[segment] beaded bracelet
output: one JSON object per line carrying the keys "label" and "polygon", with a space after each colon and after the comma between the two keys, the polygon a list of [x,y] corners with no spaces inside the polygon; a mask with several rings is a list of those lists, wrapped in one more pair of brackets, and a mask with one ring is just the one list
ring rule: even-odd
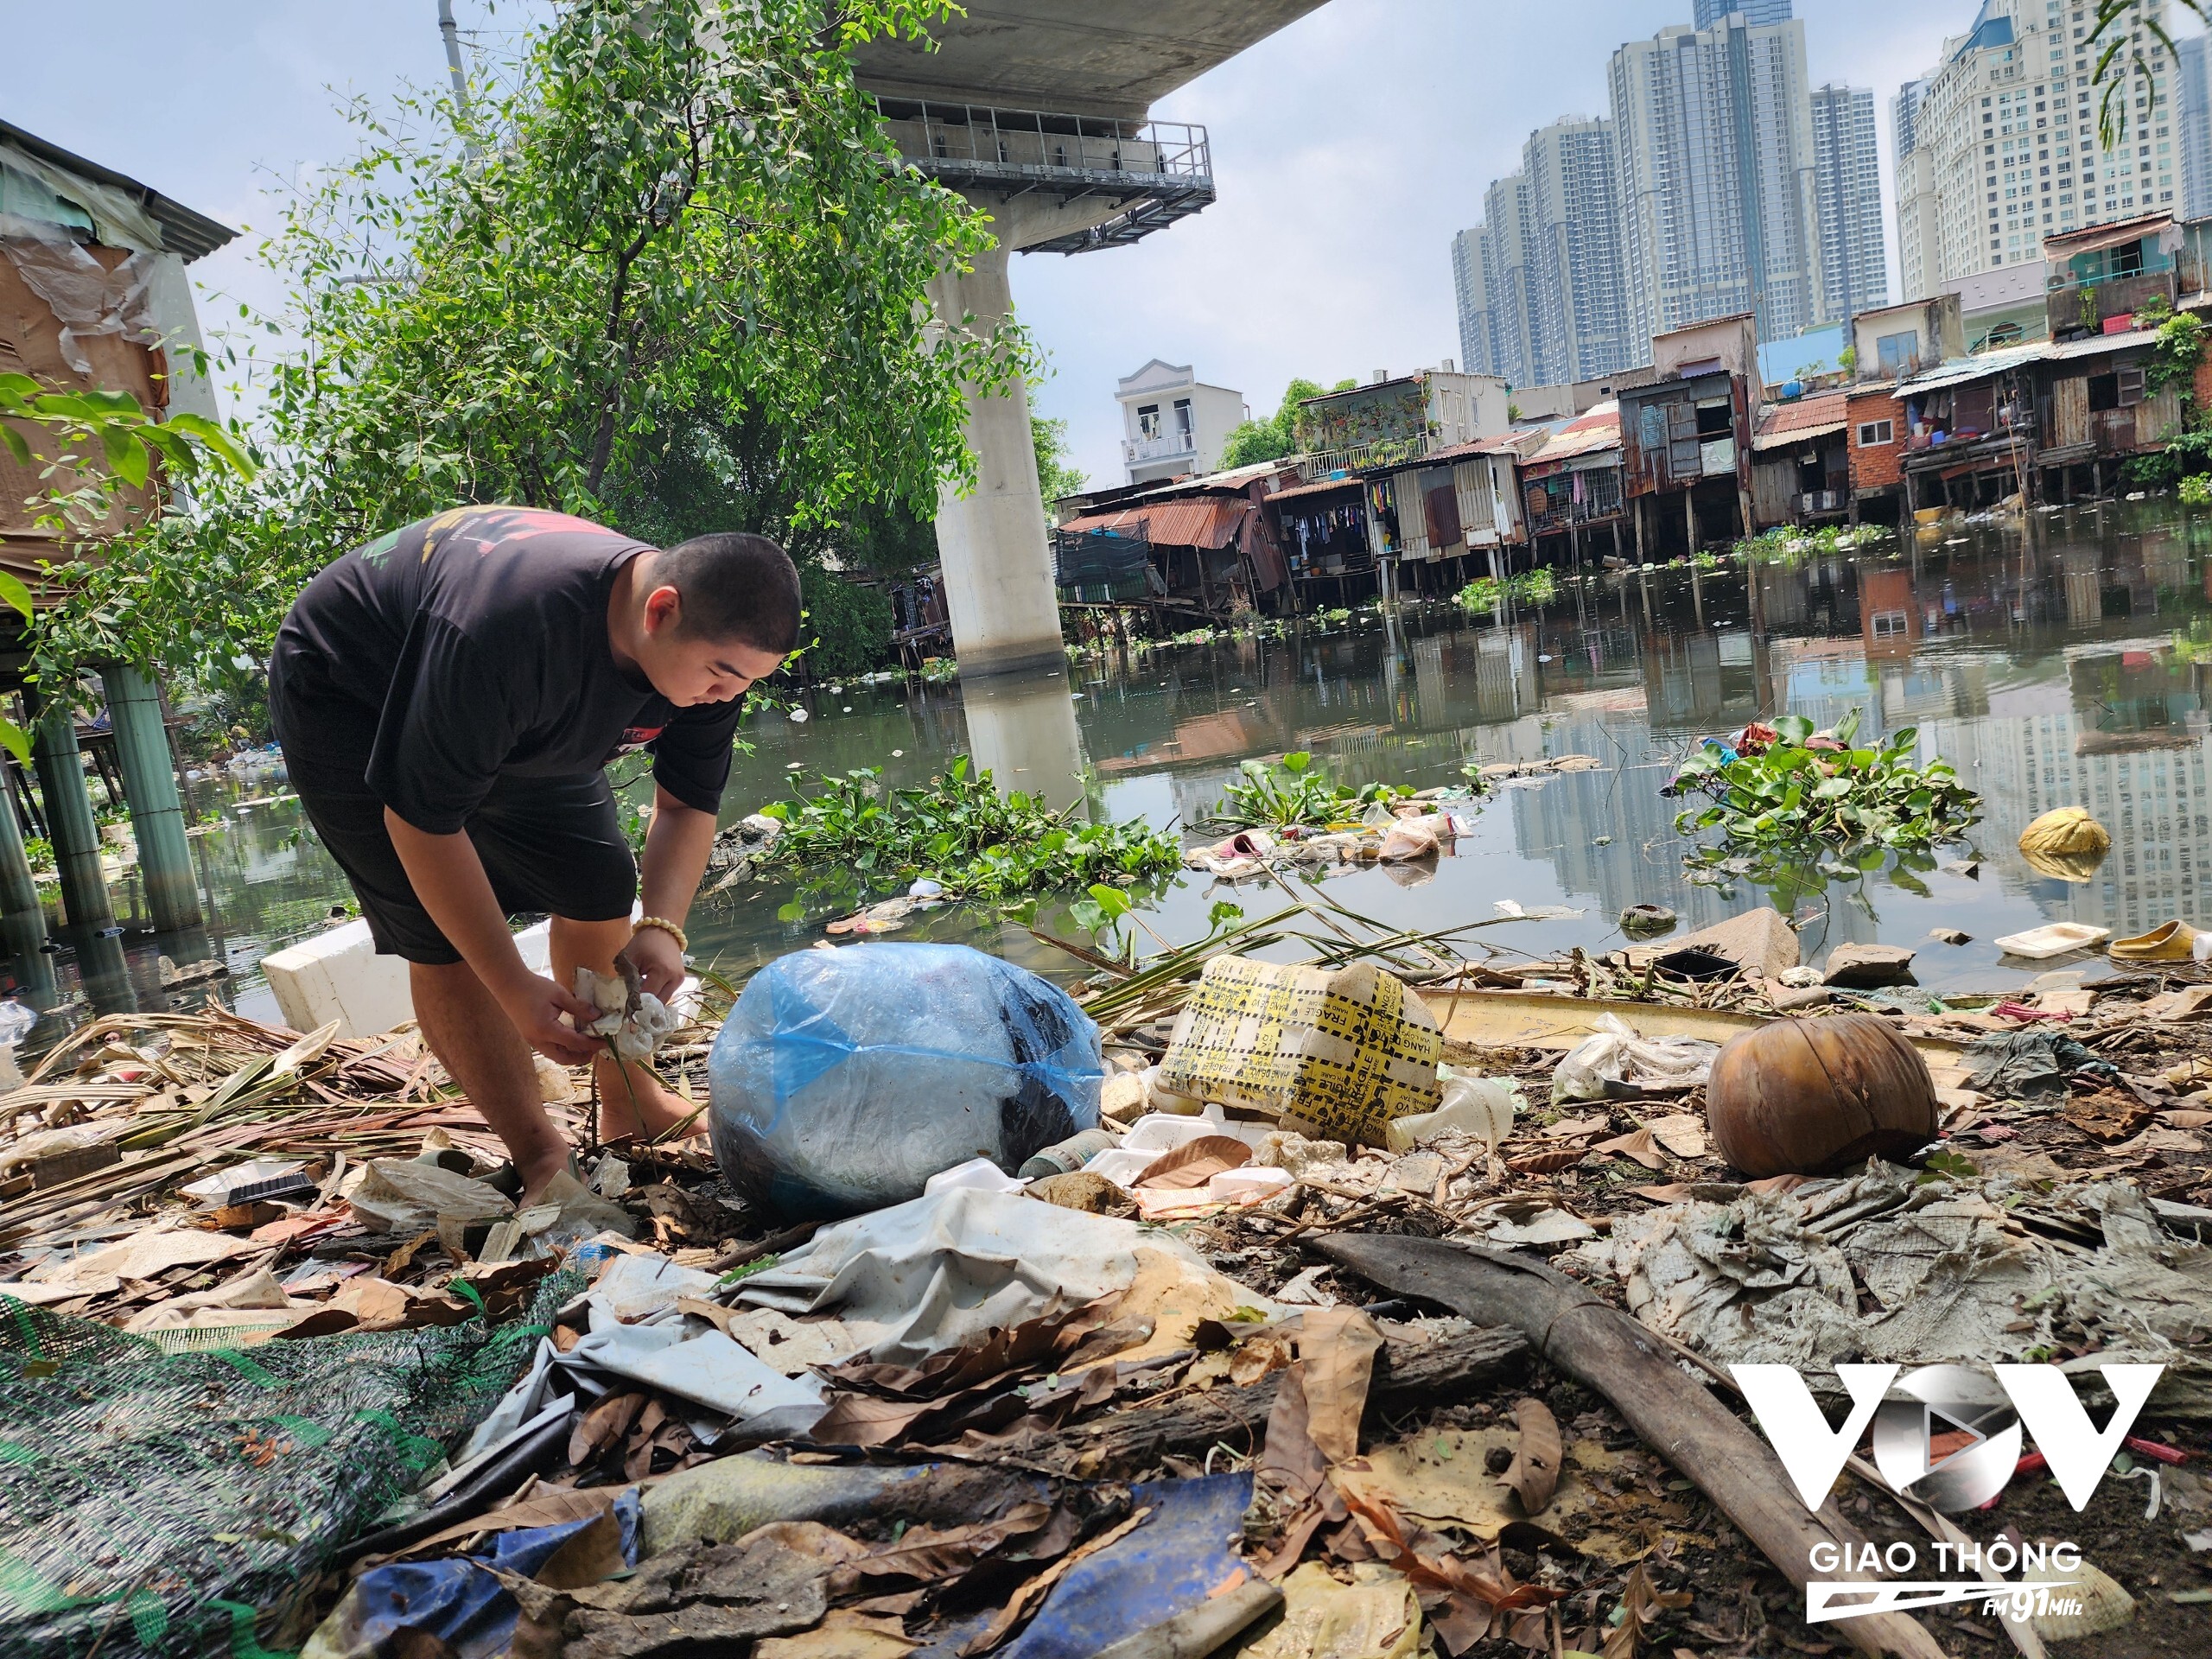
{"label": "beaded bracelet", "polygon": [[652,916],[644,916],[633,925],[633,933],[646,929],[658,929],[666,933],[675,941],[680,952],[688,950],[688,938],[683,929],[676,923],[666,918]]}

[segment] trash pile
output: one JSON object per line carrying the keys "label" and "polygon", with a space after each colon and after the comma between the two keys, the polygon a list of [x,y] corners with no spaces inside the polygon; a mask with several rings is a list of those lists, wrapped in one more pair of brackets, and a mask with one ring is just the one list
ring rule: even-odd
{"label": "trash pile", "polygon": [[[1866,1647],[1932,1659],[2116,1627],[2101,1654],[2188,1647],[2209,1600],[2212,1215],[2212,970],[2190,955],[2061,971],[2010,997],[1936,997],[1840,949],[1816,972],[1779,916],[1516,969],[1312,897],[1138,965],[1090,954],[1080,995],[966,947],[867,942],[788,955],[642,1060],[706,1113],[706,1141],[600,1145],[587,1074],[543,1068],[550,1111],[581,1147],[573,1172],[525,1208],[499,1148],[411,1033],[299,1036],[226,1014],[95,1021],[0,1098],[0,1295],[1,1653],[298,1652],[321,1659],[442,1654],[617,1659],[728,1651],[779,1659],[1241,1654],[1257,1659],[1743,1655]],[[1854,1463],[1827,1509],[1806,1510],[1733,1390],[1730,1363],[1788,1363],[1835,1395],[1839,1364],[2053,1361],[2094,1406],[2106,1363],[2166,1367],[2113,1476],[2081,1516],[2029,1461],[1989,1510],[1942,1516]],[[2071,1624],[1893,1611],[1806,1626],[1808,1551],[1875,1549],[1934,1537],[2079,1537],[2110,1584]],[[645,1024],[619,981],[596,1005]]]}

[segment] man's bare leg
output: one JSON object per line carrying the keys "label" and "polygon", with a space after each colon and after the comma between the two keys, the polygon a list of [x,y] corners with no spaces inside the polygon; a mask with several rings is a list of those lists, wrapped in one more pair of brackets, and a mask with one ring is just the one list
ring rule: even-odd
{"label": "man's bare leg", "polygon": [[534,1198],[565,1165],[571,1148],[545,1112],[531,1052],[500,1006],[467,963],[434,965],[410,963],[410,986],[415,1010],[425,1041],[467,1095],[470,1103],[507,1147],[521,1179],[524,1197]]}
{"label": "man's bare leg", "polygon": [[[693,1120],[689,1133],[705,1132],[705,1115],[666,1088],[649,1065],[620,1063],[612,1053],[603,1053],[593,1064],[601,1109],[600,1138],[608,1141],[636,1137],[651,1139],[688,1119]],[[551,921],[550,953],[553,978],[564,988],[574,989],[576,967],[588,965],[604,976],[614,974],[613,957],[628,942],[632,930],[627,919],[584,923],[557,917]]]}

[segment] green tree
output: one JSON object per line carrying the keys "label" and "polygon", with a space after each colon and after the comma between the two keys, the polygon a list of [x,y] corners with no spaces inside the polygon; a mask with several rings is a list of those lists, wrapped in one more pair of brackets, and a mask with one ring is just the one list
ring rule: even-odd
{"label": "green tree", "polygon": [[1052,518],[1054,503],[1063,498],[1081,493],[1088,485],[1087,474],[1071,464],[1067,422],[1064,419],[1046,419],[1033,416],[1031,423],[1039,485],[1048,519]]}
{"label": "green tree", "polygon": [[[2143,110],[2133,118],[2137,127],[2148,127],[2145,118],[2160,104],[2172,105],[2171,94],[2160,94],[2155,77],[2162,71],[2170,73],[2178,67],[2178,55],[2169,31],[2156,14],[2146,11],[2142,0],[2098,0],[2096,17],[2087,39],[2097,54],[2092,80],[2102,88],[2100,102],[2100,135],[2107,148],[2115,147],[2129,134],[2129,88],[2132,85],[2143,101]],[[2201,21],[2212,24],[2212,0],[2180,0]]]}
{"label": "green tree", "polygon": [[918,327],[931,276],[989,245],[986,220],[899,160],[851,67],[849,48],[876,35],[918,37],[950,10],[941,0],[851,0],[830,14],[809,0],[572,0],[522,41],[467,103],[403,99],[388,115],[356,105],[363,148],[291,207],[266,251],[291,296],[270,331],[300,343],[232,358],[259,392],[264,467],[255,480],[215,479],[196,505],[125,539],[41,639],[51,666],[111,656],[213,671],[258,658],[295,590],[316,567],[380,531],[459,502],[507,500],[572,512],[658,533],[698,517],[685,492],[710,479],[717,526],[766,528],[800,543],[894,503],[918,518],[932,513],[939,483],[973,476],[962,435],[963,381],[1001,388],[1031,365],[1019,331]]}
{"label": "green tree", "polygon": [[1306,399],[1356,388],[1357,380],[1344,379],[1330,388],[1300,377],[1291,380],[1275,412],[1264,419],[1246,420],[1233,429],[1225,442],[1219,467],[1225,470],[1294,455],[1299,448],[1294,426],[1298,405]]}

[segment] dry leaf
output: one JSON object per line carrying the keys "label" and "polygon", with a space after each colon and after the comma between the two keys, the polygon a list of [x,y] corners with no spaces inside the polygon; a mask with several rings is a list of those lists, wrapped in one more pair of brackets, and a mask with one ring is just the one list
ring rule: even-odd
{"label": "dry leaf", "polygon": [[1099,1536],[1068,1553],[1046,1570],[1019,1586],[988,1625],[959,1649],[963,1659],[971,1659],[996,1647],[1026,1618],[1032,1604],[1039,1602],[1078,1561],[1110,1546],[1143,1523],[1153,1511],[1147,1506]]}
{"label": "dry leaf", "polygon": [[1375,1355],[1382,1345],[1382,1336],[1366,1315],[1355,1308],[1307,1309],[1300,1315],[1299,1364],[1307,1415],[1307,1432],[1316,1447],[1332,1463],[1357,1455],[1359,1427],[1370,1382]]}
{"label": "dry leaf", "polygon": [[1227,1135],[1205,1135],[1161,1154],[1129,1184],[1133,1187],[1177,1190],[1205,1186],[1215,1174],[1248,1162],[1251,1148],[1243,1141]]}
{"label": "dry leaf", "polygon": [[568,1460],[572,1467],[582,1468],[596,1460],[606,1449],[623,1438],[645,1404],[645,1395],[633,1391],[610,1395],[588,1410],[573,1430],[568,1449]]}
{"label": "dry leaf", "polygon": [[1632,1568],[1625,1583],[1622,1601],[1622,1616],[1605,1639],[1600,1659],[1636,1659],[1638,1640],[1660,1611],[1679,1610],[1689,1605],[1693,1599],[1688,1592],[1659,1592],[1652,1587],[1642,1561]]}
{"label": "dry leaf", "polygon": [[1238,1386],[1247,1386],[1290,1363],[1289,1344],[1275,1336],[1260,1336],[1247,1340],[1238,1347],[1230,1359],[1229,1375],[1230,1382]]}
{"label": "dry leaf", "polygon": [[1554,1139],[1586,1138],[1602,1133],[1610,1127],[1610,1117],[1603,1113],[1592,1113],[1561,1120],[1541,1129],[1540,1133],[1546,1137]]}
{"label": "dry leaf", "polygon": [[1708,1144],[1705,1126],[1700,1118],[1694,1115],[1685,1114],[1650,1120],[1645,1126],[1660,1146],[1677,1157],[1688,1160],[1701,1159],[1707,1154]]}
{"label": "dry leaf", "polygon": [[1592,1149],[1599,1153],[1614,1154],[1629,1158],[1645,1168],[1656,1171],[1663,1167],[1665,1160],[1658,1149],[1652,1132],[1648,1128],[1640,1128],[1631,1133],[1599,1143]]}
{"label": "dry leaf", "polygon": [[1577,1147],[1543,1152],[1508,1160],[1508,1167],[1516,1173],[1529,1174],[1552,1173],[1569,1168],[1580,1162],[1586,1154],[1584,1149]]}
{"label": "dry leaf", "polygon": [[1515,1407],[1515,1420],[1522,1433],[1517,1453],[1503,1478],[1518,1494],[1525,1511],[1533,1517],[1548,1504],[1559,1481],[1562,1452],[1560,1435],[1555,1419],[1547,1407],[1532,1398],[1523,1398]]}

